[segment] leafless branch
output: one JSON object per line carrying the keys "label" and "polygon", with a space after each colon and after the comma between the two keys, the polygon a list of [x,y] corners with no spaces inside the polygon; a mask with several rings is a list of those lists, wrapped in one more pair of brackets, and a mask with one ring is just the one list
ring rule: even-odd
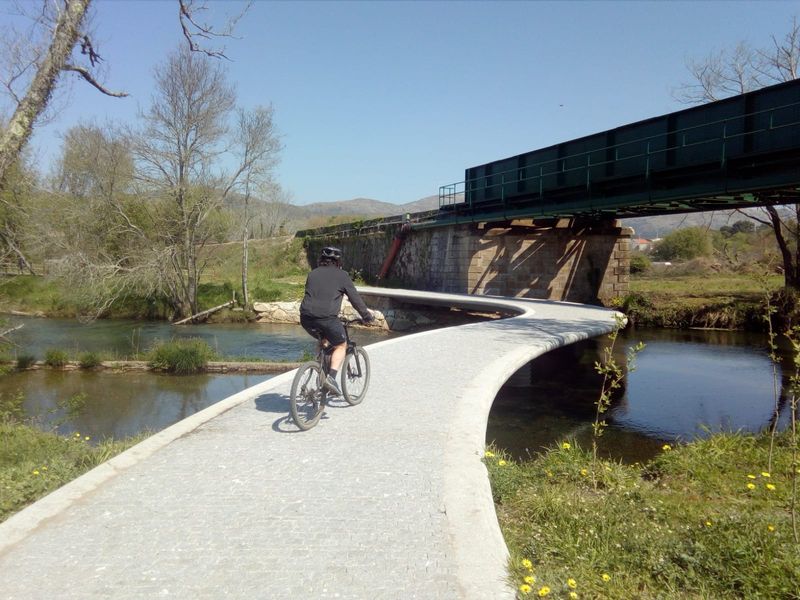
{"label": "leafless branch", "polygon": [[114,92],[107,89],[95,79],[92,75],[86,68],[68,63],[64,65],[64,70],[71,71],[77,73],[85,79],[85,80],[102,93],[106,95],[119,98],[128,96],[128,94],[124,92]]}
{"label": "leafless branch", "polygon": [[239,14],[229,19],[222,30],[218,30],[212,25],[199,21],[198,15],[208,9],[204,1],[198,4],[193,0],[178,0],[179,6],[179,20],[184,38],[188,41],[189,49],[193,52],[198,52],[214,58],[223,58],[230,60],[225,54],[225,46],[220,50],[209,49],[197,42],[197,38],[208,41],[223,38],[233,38],[233,32],[237,23],[249,9],[253,2],[249,2]]}

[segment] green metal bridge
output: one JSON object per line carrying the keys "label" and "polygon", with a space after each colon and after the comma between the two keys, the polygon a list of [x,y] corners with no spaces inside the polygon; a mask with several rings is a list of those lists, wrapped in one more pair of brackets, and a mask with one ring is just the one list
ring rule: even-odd
{"label": "green metal bridge", "polygon": [[466,169],[465,180],[440,187],[438,223],[533,217],[559,217],[618,218],[795,203],[800,202],[800,79],[642,121],[556,145]]}

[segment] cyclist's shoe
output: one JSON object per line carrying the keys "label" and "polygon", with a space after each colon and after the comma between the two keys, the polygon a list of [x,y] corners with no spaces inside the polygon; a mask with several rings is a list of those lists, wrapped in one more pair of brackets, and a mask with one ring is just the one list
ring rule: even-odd
{"label": "cyclist's shoe", "polygon": [[342,396],[342,392],[336,380],[332,377],[329,374],[322,383],[323,387],[335,396]]}

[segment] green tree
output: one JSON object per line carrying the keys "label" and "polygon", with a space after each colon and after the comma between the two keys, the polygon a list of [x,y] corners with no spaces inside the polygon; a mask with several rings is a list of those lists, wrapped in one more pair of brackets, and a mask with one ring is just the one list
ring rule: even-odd
{"label": "green tree", "polygon": [[659,260],[687,260],[711,254],[712,248],[711,237],[705,229],[698,227],[692,227],[676,230],[668,234],[659,242],[654,251],[654,256]]}
{"label": "green tree", "polygon": [[[685,103],[700,104],[751,91],[767,85],[794,80],[800,76],[800,24],[795,16],[785,36],[781,38],[773,35],[769,45],[757,49],[742,40],[731,49],[712,53],[700,60],[691,60],[686,64],[692,79],[675,90],[677,98]],[[762,216],[746,215],[752,219],[771,228],[779,248],[783,264],[785,286],[800,290],[800,229],[796,226],[800,218],[800,204],[791,204],[782,209],[772,205],[762,208]]]}

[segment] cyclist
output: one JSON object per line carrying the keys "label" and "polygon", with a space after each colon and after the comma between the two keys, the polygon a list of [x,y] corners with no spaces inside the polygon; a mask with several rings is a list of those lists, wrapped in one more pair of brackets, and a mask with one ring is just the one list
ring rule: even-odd
{"label": "cyclist", "polygon": [[346,338],[343,324],[338,317],[341,307],[342,298],[345,294],[366,323],[373,321],[374,317],[356,290],[351,278],[341,267],[342,252],[339,248],[326,247],[322,249],[317,268],[313,269],[307,277],[304,296],[300,308],[300,323],[309,334],[316,338],[322,338],[323,345],[329,344],[333,346],[330,369],[323,386],[335,395],[342,396],[336,377],[346,354]]}

